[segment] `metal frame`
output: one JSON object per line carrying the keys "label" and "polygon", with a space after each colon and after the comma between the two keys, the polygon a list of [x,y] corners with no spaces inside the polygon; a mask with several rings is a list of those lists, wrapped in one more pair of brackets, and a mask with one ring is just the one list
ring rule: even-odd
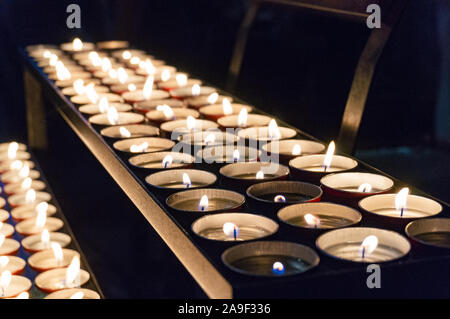
{"label": "metal frame", "polygon": [[[337,142],[341,151],[349,154],[353,154],[355,148],[356,140],[375,68],[379,58],[394,26],[399,19],[408,0],[397,0],[388,8],[383,8],[382,25],[380,29],[373,29],[362,52],[357,65],[343,115],[339,135]],[[230,64],[227,82],[227,89],[233,91],[237,83],[241,69],[246,47],[249,32],[258,11],[262,4],[269,4],[310,9],[324,14],[337,15],[347,18],[360,21],[364,20],[368,17],[367,13],[361,11],[362,6],[367,6],[367,1],[362,1],[358,4],[350,3],[349,6],[354,8],[349,9],[344,6],[346,2],[309,1],[277,0],[250,0],[250,4],[238,31]],[[311,3],[316,2],[320,4],[318,4]]]}

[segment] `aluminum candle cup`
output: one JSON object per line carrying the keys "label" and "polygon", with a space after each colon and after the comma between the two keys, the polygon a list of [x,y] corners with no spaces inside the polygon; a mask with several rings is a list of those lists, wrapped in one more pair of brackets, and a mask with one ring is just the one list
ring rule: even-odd
{"label": "aluminum candle cup", "polygon": [[300,156],[323,153],[326,147],[321,143],[308,140],[296,139],[289,139],[287,140],[275,141],[262,145],[261,149],[265,152],[269,154],[274,156],[278,156],[279,162],[284,164],[288,164],[290,160],[296,157]]}
{"label": "aluminum candle cup", "polygon": [[[66,96],[68,96],[72,97],[78,95],[78,94],[73,86],[67,86],[69,87],[65,87],[62,89],[62,93]],[[96,85],[94,88],[95,92],[99,94],[104,94],[109,92],[109,88],[104,86],[100,86]],[[87,81],[90,82],[95,83],[92,81]]]}
{"label": "aluminum candle cup", "polygon": [[233,103],[230,102],[229,107],[230,105],[230,112],[226,114],[225,113],[223,104],[216,104],[205,106],[200,108],[199,111],[205,118],[216,121],[220,118],[227,116],[235,115],[239,114],[242,109],[246,109],[249,114],[252,111],[252,107],[248,105]]}
{"label": "aluminum candle cup", "polygon": [[150,175],[145,178],[145,180],[149,185],[158,190],[169,192],[179,191],[181,190],[198,188],[211,186],[215,183],[217,179],[216,175],[210,172],[200,170],[192,169],[173,169],[155,173]]}
{"label": "aluminum candle cup", "polygon": [[27,149],[27,145],[22,143],[12,142],[8,142],[4,143],[0,143],[0,153],[8,152],[9,148],[12,143],[17,143],[17,150],[20,151],[26,151]]}
{"label": "aluminum candle cup", "polygon": [[18,171],[9,171],[4,173],[0,176],[0,180],[5,184],[15,184],[23,182],[24,179],[28,177],[32,179],[33,180],[38,179],[40,176],[40,172],[36,170],[30,170],[28,176],[24,177],[20,176]]}
{"label": "aluminum candle cup", "polygon": [[16,254],[20,247],[20,243],[17,241],[13,239],[9,238],[5,238],[4,241],[0,247],[0,255],[12,255]]}
{"label": "aluminum candle cup", "polygon": [[170,114],[163,111],[157,110],[153,110],[146,113],[145,115],[149,122],[155,125],[159,126],[161,123],[169,121],[180,120],[185,119],[189,116],[191,116],[195,119],[199,117],[199,113],[194,110],[186,108],[175,108],[170,110]]}
{"label": "aluminum candle cup", "polygon": [[129,153],[133,154],[146,153],[157,152],[169,150],[176,144],[174,142],[168,139],[156,137],[141,137],[139,138],[132,138],[120,140],[113,144],[113,148],[121,152]]}
{"label": "aluminum candle cup", "polygon": [[[92,115],[103,113],[106,113],[106,111],[102,111],[99,104],[88,104],[80,106],[79,111],[82,113]],[[110,103],[109,105],[110,107],[114,107],[118,112],[127,112],[132,110],[132,106],[128,104],[120,103]]]}
{"label": "aluminum candle cup", "polygon": [[192,154],[196,154],[199,150],[205,147],[212,147],[228,145],[231,147],[239,141],[236,135],[215,130],[207,130],[209,131],[204,131],[186,134],[181,137],[180,141],[177,145],[182,148],[184,152],[188,151]]}
{"label": "aluminum candle cup", "polygon": [[320,201],[322,194],[322,190],[317,186],[309,183],[289,181],[272,181],[255,184],[249,187],[246,192],[251,207],[255,210],[269,213],[273,213],[286,206],[306,202],[316,202]]}
{"label": "aluminum candle cup", "polygon": [[69,53],[75,53],[85,51],[90,51],[95,50],[95,44],[90,42],[82,42],[81,48],[77,48],[75,47],[73,42],[69,42],[67,43],[63,43],[60,45],[60,49]]}
{"label": "aluminum candle cup", "polygon": [[187,86],[191,87],[196,84],[201,86],[202,82],[202,81],[198,79],[196,79],[188,78],[185,84],[180,85],[176,79],[168,79],[170,80],[164,82],[162,81],[158,82],[158,88],[162,90],[171,91],[171,90]]}
{"label": "aluminum candle cup", "polygon": [[[170,73],[172,78],[174,75],[182,73],[188,76],[188,74],[187,73],[177,72],[177,70],[174,66],[164,65],[154,65],[154,71],[153,75],[155,84],[156,83],[163,81],[163,72],[165,71]],[[150,75],[147,71],[146,69],[138,68],[140,69],[136,69],[136,74],[143,75],[147,77]]]}
{"label": "aluminum candle cup", "polygon": [[0,267],[0,274],[4,271],[10,271],[12,275],[17,275],[23,272],[24,269],[26,265],[26,261],[21,258],[14,256],[7,256],[8,260],[8,262],[5,267]]}
{"label": "aluminum candle cup", "polygon": [[26,193],[28,189],[33,189],[36,191],[41,191],[45,189],[47,185],[43,182],[39,180],[32,180],[29,188],[22,185],[23,181],[21,182],[10,184],[5,185],[4,188],[5,193],[9,196],[15,194]]}
{"label": "aluminum candle cup", "polygon": [[[57,268],[40,273],[35,279],[35,283],[38,288],[45,292],[49,293],[68,288],[74,288],[78,286],[75,284],[66,285],[65,283],[66,273],[68,268]],[[79,286],[81,286],[88,282],[90,278],[90,274],[86,271],[80,268],[79,277]]]}
{"label": "aluminum candle cup", "polygon": [[324,202],[316,202],[314,203],[305,203],[290,205],[279,210],[277,215],[280,220],[289,225],[295,227],[292,231],[314,239],[317,234],[327,230],[352,226],[359,223],[361,220],[361,215],[357,210],[341,205]]}
{"label": "aluminum candle cup", "polygon": [[57,74],[55,73],[50,74],[49,73],[48,78],[61,84],[65,82],[74,84],[73,83],[74,81],[78,79],[89,79],[91,78],[91,74],[88,72],[82,71],[78,71],[75,70],[71,71],[71,78],[66,80],[59,80]]}
{"label": "aluminum candle cup", "polygon": [[54,232],[62,228],[64,224],[62,220],[58,218],[51,217],[47,217],[45,225],[42,227],[36,226],[36,218],[32,218],[24,220],[15,225],[16,232],[23,236],[27,236],[39,234],[46,228],[49,232]]}
{"label": "aluminum candle cup", "polygon": [[159,135],[159,128],[149,125],[133,124],[131,125],[116,126],[112,126],[102,129],[100,132],[101,135],[112,139],[139,138],[142,137],[150,137]]}
{"label": "aluminum candle cup", "polygon": [[196,158],[196,163],[201,163],[202,170],[203,169],[215,172],[220,169],[223,165],[227,163],[246,162],[256,162],[258,159],[261,152],[255,148],[250,148],[240,145],[219,145],[221,146],[206,147],[200,150],[198,150],[195,156]]}
{"label": "aluminum candle cup", "polygon": [[114,50],[125,49],[129,47],[129,43],[128,41],[114,40],[109,40],[111,41],[107,41],[97,42],[97,47],[102,50],[108,50],[106,51]]}
{"label": "aluminum candle cup", "polygon": [[119,60],[126,60],[124,57],[124,53],[128,54],[128,59],[132,56],[141,56],[146,55],[146,52],[144,50],[132,49],[127,48],[123,48],[123,49],[118,50],[111,53],[111,56],[118,59]]}
{"label": "aluminum candle cup", "polygon": [[243,162],[239,163],[234,163],[223,166],[219,171],[221,178],[222,185],[226,185],[241,191],[245,191],[250,186],[257,183],[274,180],[283,180],[287,178],[289,174],[289,168],[285,166],[274,163],[260,162]]}
{"label": "aluminum candle cup", "polygon": [[322,189],[324,190],[324,196],[325,200],[341,203],[354,207],[358,207],[358,203],[360,199],[377,194],[385,193],[392,189],[395,183],[390,179],[382,175],[368,173],[352,172],[346,173],[338,173],[326,175],[320,180]]}
{"label": "aluminum candle cup", "polygon": [[26,277],[13,275],[11,278],[11,281],[9,285],[5,291],[0,295],[0,299],[11,298],[18,296],[20,293],[29,291],[32,285],[32,282],[27,278]]}
{"label": "aluminum candle cup", "polygon": [[435,216],[442,211],[442,206],[436,201],[423,197],[415,195],[407,195],[406,200],[406,208],[402,209],[396,209],[395,206],[396,199],[397,194],[382,194],[368,197],[361,200],[358,205],[366,219],[370,220],[377,224],[384,225],[388,224],[398,230],[403,231],[404,227],[410,222],[417,219]]}
{"label": "aluminum candle cup", "polygon": [[241,213],[218,213],[220,214],[206,215],[196,220],[192,225],[192,231],[199,236],[206,239],[218,241],[246,241],[265,238],[277,232],[278,228],[278,224],[269,218],[253,214]]}
{"label": "aluminum candle cup", "polygon": [[62,249],[62,260],[58,261],[56,258],[54,253],[52,249],[47,249],[34,254],[28,258],[28,263],[31,268],[38,272],[46,271],[52,269],[59,268],[68,267],[74,256],[80,257],[80,255],[77,251],[70,249]]}
{"label": "aluminum candle cup", "polygon": [[118,84],[114,84],[110,86],[110,88],[113,93],[121,95],[125,93],[126,92],[130,92],[136,90],[142,90],[144,86],[145,82],[130,82],[132,83],[128,83],[122,84],[123,83]]}
{"label": "aluminum candle cup", "polygon": [[241,128],[243,129],[251,127],[258,127],[268,125],[271,120],[272,119],[268,116],[256,114],[247,114],[247,120],[245,121],[245,125],[240,124],[239,115],[232,115],[224,116],[218,119],[217,122],[222,128]]}
{"label": "aluminum candle cup", "polygon": [[[19,170],[15,169],[13,169],[12,166],[14,162],[14,160],[12,161],[6,161],[0,162],[0,174],[2,174],[9,171],[13,171],[15,170],[16,172]],[[35,165],[34,162],[33,162],[29,160],[23,160],[25,161],[20,161],[24,164],[22,165],[27,165],[30,169],[34,168]]]}
{"label": "aluminum candle cup", "polygon": [[[236,192],[220,189],[207,188],[207,189],[188,190],[175,193],[169,196],[166,200],[166,204],[172,209],[178,212],[190,213],[217,213],[227,211],[237,211],[245,204],[245,197]],[[207,196],[207,201],[204,200]]]}
{"label": "aluminum candle cup", "polygon": [[[51,249],[51,243],[57,243],[63,248],[67,246],[71,243],[71,237],[65,233],[55,232],[49,232],[49,242],[42,242],[42,234],[31,235],[24,238],[21,243],[24,249],[32,253],[41,251]],[[17,243],[19,246],[21,244]]]}
{"label": "aluminum candle cup", "polygon": [[8,151],[0,152],[0,162],[5,163],[3,162],[7,162],[9,163],[15,160],[29,160],[31,157],[30,153],[29,153],[25,151],[20,151],[19,149],[15,155],[15,157],[13,158],[9,158],[8,155]]}
{"label": "aluminum candle cup", "polygon": [[408,224],[405,229],[406,234],[416,248],[422,248],[423,252],[429,251],[431,247],[433,251],[445,249],[446,250],[450,249],[450,218],[430,218],[424,219],[416,220]]}
{"label": "aluminum candle cup", "polygon": [[71,299],[72,296],[77,293],[83,293],[83,298],[81,299],[100,299],[100,295],[96,292],[92,290],[83,288],[72,288],[68,289],[65,289],[57,291],[47,295],[44,299]]}
{"label": "aluminum candle cup", "polygon": [[117,119],[110,121],[107,113],[103,113],[91,116],[88,121],[92,124],[102,126],[112,126],[119,125],[124,126],[122,125],[138,124],[144,122],[144,117],[143,115],[130,112],[117,112]]}
{"label": "aluminum candle cup", "polygon": [[129,159],[129,163],[133,166],[137,168],[144,169],[148,171],[154,171],[179,168],[178,169],[184,168],[188,168],[193,167],[194,159],[191,155],[177,152],[157,152],[153,153],[148,153],[134,156]]}
{"label": "aluminum candle cup", "polygon": [[165,99],[169,98],[169,94],[165,91],[159,90],[153,90],[151,94],[150,98],[146,99],[143,94],[143,90],[135,90],[137,91],[126,92],[122,94],[122,96],[126,102],[133,104],[133,103],[137,103],[142,102],[148,100],[158,100]]}
{"label": "aluminum candle cup", "polygon": [[216,92],[216,89],[212,87],[202,86],[199,87],[199,92],[196,92],[199,94],[193,94],[193,87],[195,91],[194,86],[185,86],[183,87],[177,88],[170,91],[170,95],[172,98],[184,100],[185,99],[198,96],[209,95]]}
{"label": "aluminum candle cup", "polygon": [[[11,215],[12,217],[16,222],[32,218],[37,216],[36,207],[39,204],[37,203],[33,205],[26,205],[17,207],[12,209],[11,211]],[[48,204],[48,207],[46,211],[47,216],[51,216],[55,214],[57,210],[55,206],[51,204]]]}
{"label": "aluminum candle cup", "polygon": [[[102,93],[98,94],[98,100],[99,102],[102,98],[106,98],[109,103],[118,103],[122,102],[122,100],[121,96],[111,93]],[[70,98],[71,102],[77,105],[84,105],[92,103],[88,96],[86,95],[75,95]]]}
{"label": "aluminum candle cup", "polygon": [[160,99],[156,100],[149,100],[136,103],[134,105],[135,110],[139,112],[144,114],[150,111],[155,110],[160,105],[167,105],[173,109],[178,108],[183,108],[186,106],[185,105],[182,101],[174,99]]}
{"label": "aluminum candle cup", "polygon": [[233,101],[232,97],[225,96],[216,94],[218,95],[215,97],[211,97],[207,95],[197,96],[188,98],[184,100],[190,108],[198,109],[204,106],[211,105],[217,103],[222,103],[224,98],[226,98],[231,102]]}
{"label": "aluminum candle cup", "polygon": [[267,126],[258,126],[256,127],[252,127],[240,130],[238,133],[238,136],[246,140],[262,142],[269,142],[275,140],[280,140],[292,138],[296,136],[297,132],[291,128],[283,127],[278,127],[280,135],[279,137],[274,137],[276,136],[270,137],[269,130]]}
{"label": "aluminum candle cup", "polygon": [[47,202],[51,200],[51,196],[49,193],[45,192],[35,192],[36,195],[34,200],[27,200],[27,193],[21,193],[9,196],[8,201],[11,207],[14,207],[28,205],[32,205],[37,204],[41,202]]}
{"label": "aluminum candle cup", "polygon": [[[130,83],[131,84],[144,83],[146,79],[145,77],[137,75],[134,75],[134,71],[132,70],[127,69],[126,72],[128,75],[127,79],[121,81],[118,77],[114,78],[109,77],[109,76],[102,78],[102,83],[111,87],[112,89],[112,86],[121,85],[125,85],[126,89]],[[141,97],[142,95],[142,91],[143,85],[140,91],[140,95],[135,95]],[[128,92],[137,92],[138,90],[133,91],[125,90],[123,91]],[[132,96],[134,95],[129,95]]]}
{"label": "aluminum candle cup", "polygon": [[187,120],[179,120],[166,122],[160,125],[161,135],[164,137],[170,138],[173,140],[179,140],[182,135],[199,131],[204,131],[216,129],[218,128],[218,125],[214,122],[206,120],[202,120],[196,119],[194,123],[192,128],[189,128]]}
{"label": "aluminum candle cup", "polygon": [[337,155],[333,155],[330,167],[325,169],[323,163],[325,158],[325,154],[318,154],[314,155],[300,156],[293,159],[289,162],[289,166],[291,171],[291,176],[295,179],[304,180],[309,182],[318,183],[322,177],[330,173],[343,172],[351,170],[358,166],[358,162],[348,157],[341,156]]}
{"label": "aluminum candle cup", "polygon": [[[409,253],[410,249],[410,244],[406,238],[395,232],[376,228],[356,227],[345,228],[329,231],[320,236],[316,241],[316,245],[318,249],[328,256],[335,259],[360,263],[378,263],[396,260],[403,257]],[[378,239],[369,249],[369,245],[363,245],[363,242],[370,236],[374,236]]]}
{"label": "aluminum candle cup", "polygon": [[306,246],[291,242],[271,241],[256,241],[258,242],[245,243],[237,245],[227,249],[221,256],[223,263],[232,270],[241,274],[252,276],[277,277],[282,277],[300,274],[317,266],[320,260],[314,250]]}

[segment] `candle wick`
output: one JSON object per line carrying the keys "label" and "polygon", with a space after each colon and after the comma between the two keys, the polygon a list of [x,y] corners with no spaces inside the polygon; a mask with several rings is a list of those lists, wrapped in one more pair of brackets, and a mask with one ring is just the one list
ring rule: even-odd
{"label": "candle wick", "polygon": [[234,233],[234,238],[236,241],[237,237],[237,234],[236,229],[235,227],[233,231]]}
{"label": "candle wick", "polygon": [[401,208],[400,217],[403,217],[404,208]]}
{"label": "candle wick", "polygon": [[365,247],[363,247],[362,252],[362,259],[366,258],[365,257]]}

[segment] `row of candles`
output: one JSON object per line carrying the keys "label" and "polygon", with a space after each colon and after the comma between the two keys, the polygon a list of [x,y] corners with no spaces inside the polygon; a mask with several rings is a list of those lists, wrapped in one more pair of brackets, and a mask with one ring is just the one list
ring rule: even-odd
{"label": "row of candles", "polygon": [[[58,231],[65,225],[62,220],[53,216],[57,211],[56,207],[50,203],[51,195],[44,191],[47,187],[46,183],[40,180],[40,172],[34,169],[35,165],[25,144],[14,142],[0,143],[0,180],[4,185],[3,190],[6,200],[0,196],[0,298],[15,299],[29,299],[32,282],[28,278],[22,275],[27,265],[38,274],[34,280],[35,287],[48,294],[45,298],[52,299],[67,299],[100,298],[95,291],[79,287],[88,281],[90,276],[88,272],[80,268],[80,254],[75,250],[66,248],[71,242],[71,236]],[[24,254],[29,256],[26,261],[18,256],[22,246]],[[10,212],[6,211],[4,206],[10,206]],[[12,236],[22,238],[21,243]]]}
{"label": "row of candles", "polygon": [[[336,258],[358,262],[382,262],[401,258],[410,251],[410,242],[397,232],[371,227],[351,227],[361,222],[363,213],[364,219],[402,231],[407,223],[406,232],[411,239],[434,246],[450,247],[450,224],[448,219],[430,218],[442,212],[442,206],[433,200],[410,194],[408,189],[403,187],[398,194],[386,194],[394,188],[394,182],[385,176],[354,171],[359,162],[345,156],[335,155],[335,144],[331,141],[325,153],[325,145],[314,141],[295,139],[297,132],[291,128],[278,126],[275,120],[266,115],[254,114],[252,106],[234,103],[232,97],[221,95],[215,88],[202,85],[202,80],[194,79],[148,54],[143,51],[130,49],[126,46],[110,50],[96,50],[94,43],[83,43],[79,38],[58,48],[47,46],[29,47],[29,53],[62,91],[107,141],[112,141],[114,149],[128,158],[129,164],[142,171],[152,173],[144,179],[156,191],[167,195],[166,204],[175,212],[207,213],[192,224],[192,230],[202,238],[225,241],[244,241],[264,238],[277,232],[278,224],[271,219],[276,213],[280,221],[294,227],[307,238],[312,231],[318,249]],[[257,242],[230,247],[222,256],[224,263],[239,272],[268,275],[281,275],[301,272],[318,264],[318,255],[309,247],[293,243],[284,243],[286,256],[272,253],[280,251],[278,242]],[[245,192],[251,208],[261,214],[239,213],[245,202],[245,198],[240,192]],[[215,172],[219,168],[221,183],[238,192],[210,187],[218,180]],[[266,252],[262,255],[248,256],[254,249]],[[320,202],[322,195],[327,199],[338,203]],[[264,267],[248,269],[262,263]],[[203,169],[192,169],[195,163]],[[289,176],[296,181],[285,181]],[[270,163],[263,159],[276,159]]]}

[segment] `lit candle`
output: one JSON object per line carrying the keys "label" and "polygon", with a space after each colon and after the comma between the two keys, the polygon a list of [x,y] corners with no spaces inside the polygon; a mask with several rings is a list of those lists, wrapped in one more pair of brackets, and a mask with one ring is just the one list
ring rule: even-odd
{"label": "lit candle", "polygon": [[50,248],[51,243],[58,243],[61,247],[65,247],[70,244],[72,238],[68,235],[63,233],[53,232],[49,233],[47,229],[44,229],[41,233],[33,235],[27,237],[22,240],[22,245],[26,251],[35,252],[51,249]]}
{"label": "lit candle", "polygon": [[51,249],[44,250],[36,253],[29,257],[28,262],[30,267],[39,272],[47,271],[47,270],[69,266],[74,257],[79,257],[79,253],[74,250],[70,249],[62,249],[59,243],[53,242],[51,244]]}
{"label": "lit candle", "polygon": [[215,183],[217,178],[214,174],[206,171],[190,169],[173,169],[171,170],[167,170],[154,173],[146,177],[145,181],[151,186],[159,190],[163,190],[169,192],[177,190],[190,189],[209,186]]}
{"label": "lit candle", "polygon": [[12,275],[10,271],[6,270],[1,273],[0,278],[0,298],[11,298],[17,296],[23,292],[28,292],[31,287],[31,281],[25,277],[20,276]]}
{"label": "lit candle", "polygon": [[16,231],[20,234],[24,236],[39,234],[44,231],[44,228],[50,231],[56,231],[63,227],[63,221],[60,219],[52,217],[47,217],[46,211],[40,210],[42,211],[38,211],[37,217],[32,218],[19,222],[16,226]]}
{"label": "lit candle", "polygon": [[20,243],[19,242],[15,240],[10,238],[6,238],[5,234],[0,233],[0,255],[11,255],[16,253],[20,247]]}
{"label": "lit candle", "polygon": [[232,238],[236,241],[239,235],[239,230],[238,226],[233,223],[230,222],[226,222],[223,226],[223,231],[227,237]]}

